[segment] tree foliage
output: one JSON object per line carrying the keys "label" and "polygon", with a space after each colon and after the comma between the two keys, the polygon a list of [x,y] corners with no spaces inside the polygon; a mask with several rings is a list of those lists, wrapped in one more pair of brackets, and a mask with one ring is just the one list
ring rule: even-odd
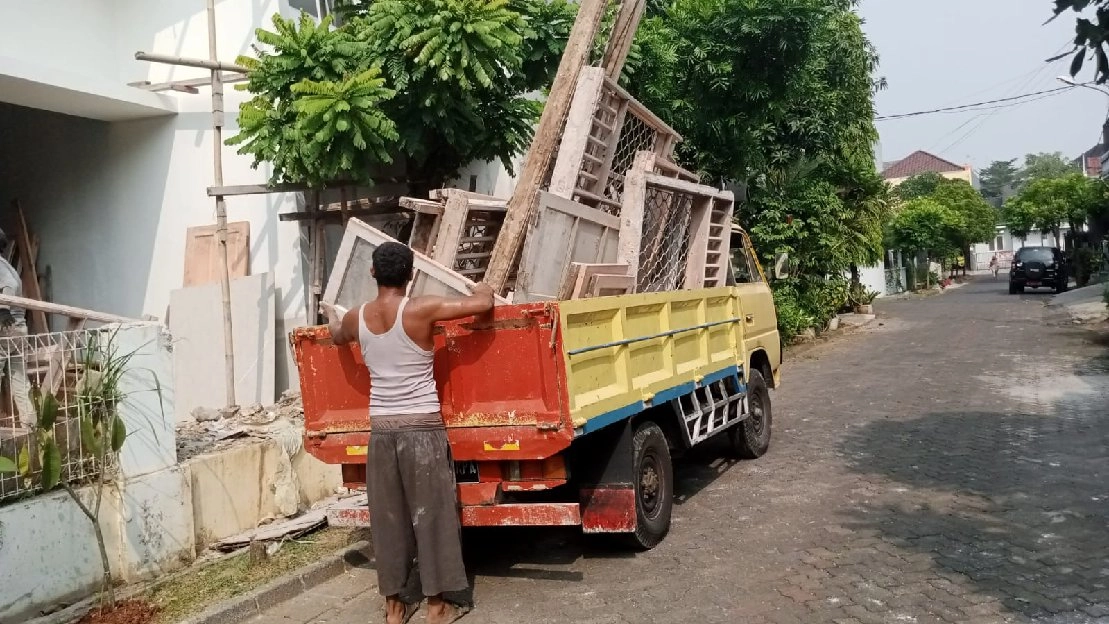
{"label": "tree foliage", "polygon": [[1076,18],[1075,36],[1073,49],[1051,60],[1072,56],[1070,74],[1075,77],[1082,71],[1087,60],[1092,58],[1095,62],[1094,80],[1104,84],[1109,78],[1109,56],[1107,56],[1107,44],[1109,44],[1109,0],[1053,0],[1054,8],[1053,19],[1070,10],[1080,14],[1091,7],[1095,9],[1093,19],[1080,16]]}
{"label": "tree foliage", "polygon": [[991,239],[995,235],[998,212],[967,181],[946,179],[936,174],[923,174],[904,181],[902,185],[911,184],[904,196],[906,200],[890,223],[886,238],[890,245],[913,252],[927,252],[933,257],[946,257],[967,252],[971,245]]}
{"label": "tree foliage", "polygon": [[1025,156],[1024,166],[1020,169],[1017,179],[1018,188],[1036,180],[1059,178],[1074,173],[1081,173],[1081,168],[1065,158],[1061,152],[1045,153],[1029,154]]}
{"label": "tree foliage", "polygon": [[995,206],[999,208],[1013,191],[1018,181],[1019,171],[1015,165],[1016,158],[1004,161],[995,161],[980,172],[981,188],[981,194]]}
{"label": "tree foliage", "polygon": [[889,238],[893,245],[904,250],[914,252],[925,252],[932,257],[944,257],[958,253],[959,249],[954,242],[959,225],[959,219],[955,211],[935,199],[928,197],[918,197],[905,202],[892,219],[889,225]]}
{"label": "tree foliage", "polygon": [[273,164],[272,182],[308,182],[316,187],[341,178],[369,183],[378,164],[400,161],[415,192],[441,185],[470,162],[500,160],[510,170],[513,158],[527,148],[541,104],[527,95],[547,85],[556,67],[577,8],[564,0],[380,0],[344,3],[342,27],[332,30],[330,16],[317,24],[305,14],[296,22],[274,17],[274,32],[258,30],[258,59],[239,58],[251,71],[244,88],[256,96],[240,108],[242,132],[228,141],[255,157],[255,166],[265,161]]}
{"label": "tree foliage", "polygon": [[1098,214],[1105,206],[1105,185],[1100,181],[1090,179],[1079,173],[1074,173],[1061,177],[1032,179],[1022,191],[1005,205],[1004,214],[1007,225],[1014,235],[1024,239],[1031,231],[1053,232],[1058,242],[1062,224],[1068,224],[1074,232],[1089,218]]}
{"label": "tree foliage", "polygon": [[933,194],[940,185],[947,181],[941,174],[934,172],[927,172],[910,177],[894,188],[894,194],[900,199],[904,201],[923,197],[927,197]]}

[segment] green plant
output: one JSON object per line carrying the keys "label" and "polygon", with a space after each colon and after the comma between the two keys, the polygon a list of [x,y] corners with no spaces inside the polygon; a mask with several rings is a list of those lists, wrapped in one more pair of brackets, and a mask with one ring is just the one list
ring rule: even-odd
{"label": "green plant", "polygon": [[[99,520],[105,489],[114,482],[118,458],[128,436],[127,428],[119,413],[119,407],[129,396],[120,389],[125,375],[139,370],[129,364],[137,352],[120,353],[114,343],[115,333],[105,335],[90,331],[79,362],[82,374],[78,382],[76,392],[70,404],[62,407],[52,392],[31,391],[37,418],[30,442],[21,449],[17,461],[0,461],[0,472],[18,472],[28,487],[47,492],[57,487],[64,489],[90,523],[100,554],[102,569],[102,607],[115,605],[114,588],[105,538]],[[97,473],[91,485],[91,501],[84,500],[71,481],[63,479],[63,463],[82,460],[68,457],[68,452],[59,448],[55,435],[56,425],[62,421],[76,418],[79,426],[82,456],[90,456]],[[148,371],[153,379],[153,391],[157,393],[163,418],[165,418],[160,381],[152,371]]]}
{"label": "green plant", "polygon": [[304,14],[298,22],[274,17],[274,31],[257,30],[258,59],[239,58],[249,70],[249,80],[243,87],[255,96],[240,108],[242,132],[227,141],[260,162],[273,163],[271,182],[304,182],[317,187],[343,179],[369,184],[383,163],[399,162],[414,195],[443,185],[470,162],[499,160],[511,170],[513,158],[527,148],[542,105],[527,95],[549,84],[577,8],[565,0],[379,0],[343,3],[344,24],[334,30],[328,17],[318,24]]}
{"label": "green plant", "polygon": [[783,340],[790,340],[807,329],[817,324],[816,319],[803,308],[798,298],[798,294],[794,288],[787,286],[775,288],[773,294],[776,307],[779,332]]}
{"label": "green plant", "polygon": [[867,289],[861,284],[855,284],[851,286],[848,302],[852,308],[863,305],[870,305],[880,294],[879,292]]}

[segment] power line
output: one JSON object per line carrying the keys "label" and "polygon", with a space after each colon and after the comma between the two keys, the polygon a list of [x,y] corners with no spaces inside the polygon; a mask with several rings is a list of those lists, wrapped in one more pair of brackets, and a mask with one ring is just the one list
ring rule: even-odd
{"label": "power line", "polygon": [[1034,97],[1057,93],[1075,88],[1073,84],[1048,90],[1030,93],[1004,98],[957,106],[876,117],[876,121],[894,120],[932,114],[964,111],[991,110],[979,107],[1016,101]]}

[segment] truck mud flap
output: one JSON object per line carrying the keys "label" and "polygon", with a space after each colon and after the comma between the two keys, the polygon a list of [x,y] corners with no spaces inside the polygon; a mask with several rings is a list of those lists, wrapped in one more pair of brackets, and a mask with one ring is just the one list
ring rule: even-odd
{"label": "truck mud flap", "polygon": [[631,532],[636,529],[636,501],[634,487],[634,475],[631,418],[622,422],[606,427],[578,440],[571,448],[571,476],[579,486],[582,530],[587,533],[608,533]]}

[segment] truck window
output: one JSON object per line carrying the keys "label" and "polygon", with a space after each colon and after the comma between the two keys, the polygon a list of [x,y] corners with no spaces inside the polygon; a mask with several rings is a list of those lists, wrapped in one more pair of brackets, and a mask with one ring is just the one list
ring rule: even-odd
{"label": "truck window", "polygon": [[743,238],[738,235],[733,235],[732,239],[731,254],[731,260],[732,276],[736,284],[759,282],[759,277],[750,258],[750,251],[744,244]]}

